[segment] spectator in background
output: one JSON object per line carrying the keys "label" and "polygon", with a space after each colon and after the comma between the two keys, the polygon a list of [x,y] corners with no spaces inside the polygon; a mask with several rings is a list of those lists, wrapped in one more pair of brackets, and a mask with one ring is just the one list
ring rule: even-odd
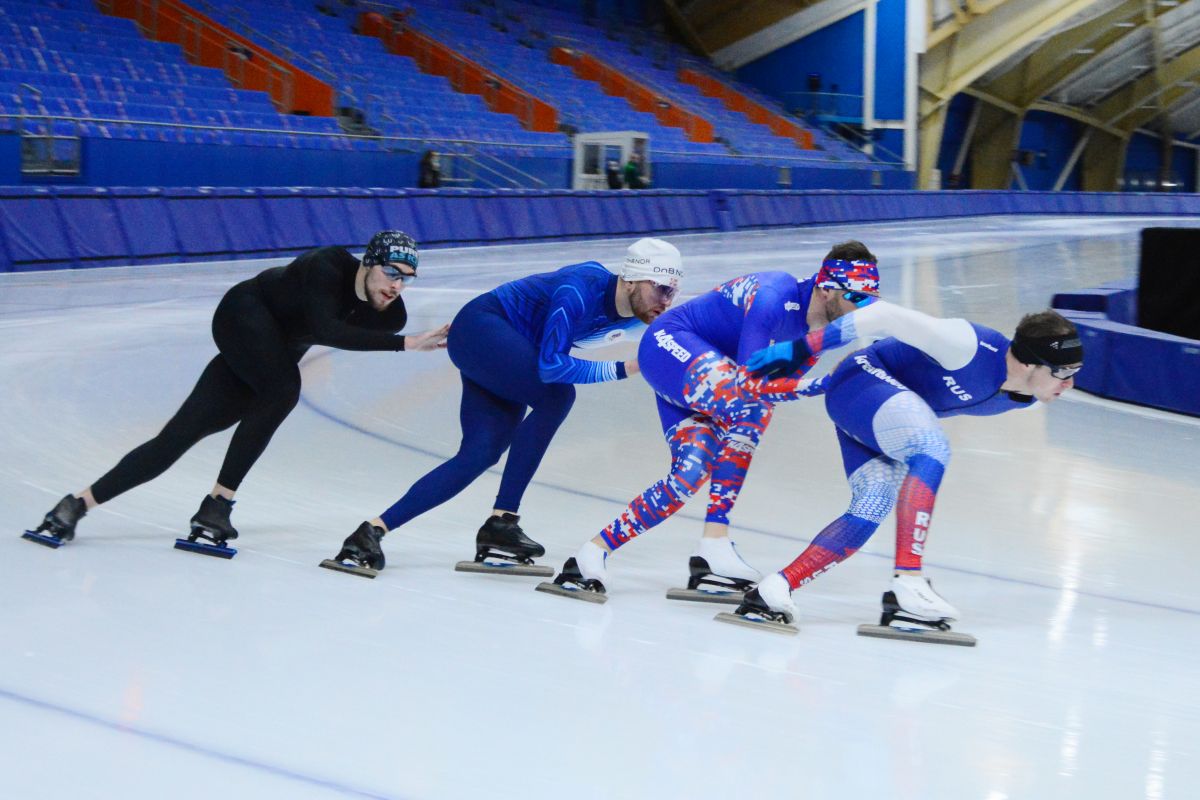
{"label": "spectator in background", "polygon": [[616,159],[609,159],[606,165],[605,173],[607,181],[607,185],[609,189],[616,190],[624,188],[620,165]]}
{"label": "spectator in background", "polygon": [[642,177],[642,162],[640,154],[636,153],[631,153],[628,161],[624,167],[624,177],[626,186],[630,189],[644,189],[646,185]]}
{"label": "spectator in background", "polygon": [[420,163],[418,185],[419,188],[438,188],[440,185],[440,159],[437,152],[430,150],[425,152]]}

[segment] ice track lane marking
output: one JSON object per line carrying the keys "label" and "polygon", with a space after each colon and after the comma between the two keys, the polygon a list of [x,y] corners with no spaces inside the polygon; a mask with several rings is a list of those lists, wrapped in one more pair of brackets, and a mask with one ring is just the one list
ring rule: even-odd
{"label": "ice track lane marking", "polygon": [[27,696],[0,688],[0,698],[40,710],[53,712],[124,734],[130,734],[157,743],[162,744],[227,763],[245,767],[312,786],[328,789],[347,796],[369,798],[376,800],[399,800],[398,796],[377,794],[347,786],[333,781],[292,771],[285,768],[259,762],[192,743],[165,734],[144,730],[98,716]]}
{"label": "ice track lane marking", "polygon": [[[434,452],[369,429],[341,417],[317,405],[302,391],[299,403],[319,416],[335,424],[381,442],[387,443],[405,450],[434,458],[440,461],[449,458],[448,454]],[[1079,596],[1128,604],[1136,606],[1200,617],[1200,609],[1186,608],[1084,590],[1068,589]],[[926,562],[940,570],[1057,592],[1069,591],[1066,587],[1040,583],[1034,581],[939,564],[935,562]],[[618,507],[629,501],[587,492],[574,488],[535,480],[530,484],[566,493],[573,496],[612,503]],[[811,539],[745,526],[734,526],[739,530],[763,536],[808,544]],[[310,363],[331,356],[333,351],[326,351],[302,362],[301,370]],[[893,560],[890,554],[869,552],[864,550],[859,554],[879,559]],[[703,517],[681,513],[675,517],[701,522]],[[500,473],[494,468],[487,471],[494,474]]]}

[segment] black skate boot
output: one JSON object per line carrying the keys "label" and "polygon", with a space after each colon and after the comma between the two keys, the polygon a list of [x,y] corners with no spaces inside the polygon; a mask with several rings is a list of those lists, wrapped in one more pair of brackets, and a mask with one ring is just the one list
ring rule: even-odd
{"label": "black skate boot", "polygon": [[793,624],[796,618],[796,610],[790,598],[790,588],[779,572],[767,577],[757,586],[745,592],[742,602],[733,613],[720,613],[714,618],[719,621],[778,632],[791,635],[797,633],[797,629]]}
{"label": "black skate boot", "polygon": [[385,557],[381,547],[381,540],[386,533],[384,529],[364,521],[345,541],[341,549],[334,559],[327,559],[321,562],[320,566],[325,568],[370,578],[374,578],[385,566]]}
{"label": "black skate boot", "polygon": [[66,495],[44,517],[42,522],[35,531],[25,531],[22,538],[56,549],[64,543],[73,540],[77,521],[87,514],[86,501],[73,495]]}
{"label": "black skate boot", "polygon": [[475,559],[471,562],[457,562],[456,571],[548,577],[553,575],[553,569],[533,564],[533,559],[544,555],[545,548],[525,535],[519,524],[519,516],[506,512],[499,516],[490,516],[477,533]]}
{"label": "black skate boot", "polygon": [[551,582],[540,583],[535,590],[600,604],[607,601],[606,588],[599,579],[588,579],[584,577],[579,568],[576,558],[572,557],[565,562],[559,575]]}
{"label": "black skate boot", "polygon": [[221,497],[209,495],[203,499],[199,509],[190,520],[191,532],[186,539],[176,539],[175,548],[179,549],[227,559],[232,558],[238,551],[227,546],[225,541],[238,538],[238,532],[231,524],[230,517],[235,501]]}

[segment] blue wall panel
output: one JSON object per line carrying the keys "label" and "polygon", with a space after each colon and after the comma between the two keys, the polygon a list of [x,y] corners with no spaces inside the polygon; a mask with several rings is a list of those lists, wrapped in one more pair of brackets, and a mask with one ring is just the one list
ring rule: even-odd
{"label": "blue wall panel", "polygon": [[[875,66],[876,86],[874,105],[876,119],[900,120],[904,118],[904,97],[906,33],[906,0],[878,0],[876,15],[876,62]],[[895,153],[900,153],[901,149],[889,146]],[[899,144],[902,149],[902,135]]]}
{"label": "blue wall panel", "polygon": [[820,75],[822,92],[862,95],[864,18],[861,11],[819,30],[799,41],[786,45],[763,57],[742,66],[736,73],[737,79],[753,85],[793,107],[797,99],[791,93],[807,91],[807,75],[812,74]]}

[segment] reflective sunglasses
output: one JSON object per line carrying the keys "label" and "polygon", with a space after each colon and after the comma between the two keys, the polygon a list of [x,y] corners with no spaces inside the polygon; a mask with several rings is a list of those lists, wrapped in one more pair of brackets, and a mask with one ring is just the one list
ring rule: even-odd
{"label": "reflective sunglasses", "polygon": [[1051,376],[1059,380],[1066,380],[1076,375],[1082,368],[1082,364],[1071,366],[1060,366],[1056,367],[1049,364],[1043,364],[1049,368]]}
{"label": "reflective sunglasses", "polygon": [[845,291],[842,296],[846,300],[858,307],[862,307],[877,299],[872,295],[861,292],[853,291]]}
{"label": "reflective sunglasses", "polygon": [[673,286],[657,284],[651,281],[651,284],[658,298],[663,302],[670,303],[678,295],[678,288]]}
{"label": "reflective sunglasses", "polygon": [[384,275],[391,281],[400,281],[405,285],[411,284],[415,280],[417,276],[415,272],[409,273],[402,272],[396,265],[386,263],[379,265]]}

